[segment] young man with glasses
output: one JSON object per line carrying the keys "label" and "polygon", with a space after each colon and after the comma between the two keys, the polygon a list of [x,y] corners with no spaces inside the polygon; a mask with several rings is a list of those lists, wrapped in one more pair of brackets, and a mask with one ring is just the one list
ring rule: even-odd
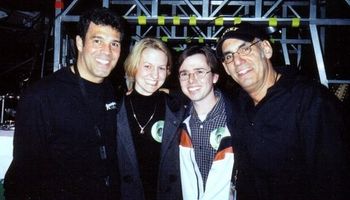
{"label": "young man with glasses", "polygon": [[191,101],[189,109],[189,115],[184,121],[184,125],[180,134],[180,165],[183,199],[187,200],[198,199],[204,200],[217,199],[223,200],[233,199],[234,195],[233,190],[232,175],[234,160],[233,150],[231,144],[231,134],[227,126],[227,120],[232,117],[231,110],[232,106],[226,97],[218,90],[214,89],[214,84],[219,80],[218,67],[218,62],[214,54],[209,47],[193,46],[182,53],[179,58],[179,78],[182,91]]}
{"label": "young man with glasses", "polygon": [[222,59],[222,63],[226,71],[242,88],[238,95],[239,107],[238,116],[234,122],[234,131],[232,138],[238,165],[237,190],[237,198],[241,200],[278,200],[343,199],[348,198],[346,194],[346,187],[349,175],[347,149],[344,139],[348,131],[342,109],[336,97],[319,84],[314,83],[294,73],[288,67],[280,68],[274,67],[271,61],[273,50],[263,31],[260,27],[245,23],[227,30],[219,41],[217,47],[217,55]]}

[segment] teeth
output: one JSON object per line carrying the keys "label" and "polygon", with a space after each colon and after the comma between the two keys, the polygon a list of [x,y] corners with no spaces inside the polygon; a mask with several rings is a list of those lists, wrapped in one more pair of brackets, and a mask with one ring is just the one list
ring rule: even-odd
{"label": "teeth", "polygon": [[148,84],[152,85],[156,85],[157,81],[149,81]]}
{"label": "teeth", "polygon": [[97,57],[96,61],[102,64],[104,64],[104,65],[109,63],[109,61],[108,60],[98,59]]}
{"label": "teeth", "polygon": [[244,69],[246,70],[242,70],[237,73],[240,75],[246,74],[249,70],[250,69],[248,69]]}
{"label": "teeth", "polygon": [[201,87],[192,87],[187,89],[190,91],[194,91],[199,89]]}

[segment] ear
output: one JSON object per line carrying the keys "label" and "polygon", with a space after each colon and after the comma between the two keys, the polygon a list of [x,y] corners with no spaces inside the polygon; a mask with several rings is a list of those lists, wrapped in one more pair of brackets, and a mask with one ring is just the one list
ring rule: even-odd
{"label": "ear", "polygon": [[168,65],[167,70],[167,75],[168,77],[171,73],[170,67]]}
{"label": "ear", "polygon": [[78,35],[76,37],[76,45],[79,52],[81,52],[83,48],[83,42],[82,38]]}
{"label": "ear", "polygon": [[273,53],[273,49],[270,43],[266,40],[265,40],[261,42],[261,47],[265,57],[269,59],[272,57]]}
{"label": "ear", "polygon": [[213,84],[216,84],[218,82],[219,78],[219,74],[213,73]]}

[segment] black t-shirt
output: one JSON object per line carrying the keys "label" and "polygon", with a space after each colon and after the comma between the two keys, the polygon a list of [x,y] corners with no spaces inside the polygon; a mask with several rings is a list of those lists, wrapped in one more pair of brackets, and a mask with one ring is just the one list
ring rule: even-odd
{"label": "black t-shirt", "polygon": [[[160,157],[162,128],[165,118],[165,94],[161,92],[156,92],[150,96],[143,96],[134,90],[132,93],[125,98],[125,102],[128,115],[128,119],[130,123],[130,127],[132,134],[140,170],[140,174],[144,189],[146,199],[156,199],[157,181]],[[142,128],[144,128],[144,133],[140,133]]]}
{"label": "black t-shirt", "polygon": [[[116,115],[115,100],[112,85],[107,82],[97,84],[84,80],[80,80],[67,68],[63,68],[49,77],[45,78],[26,90],[22,96],[17,110],[16,121],[16,131],[14,139],[14,160],[5,178],[5,194],[8,199],[22,199],[26,198],[39,199],[116,199],[119,191],[118,180],[118,168],[116,156]],[[101,133],[96,133],[96,125]],[[107,108],[107,105],[115,105]]]}

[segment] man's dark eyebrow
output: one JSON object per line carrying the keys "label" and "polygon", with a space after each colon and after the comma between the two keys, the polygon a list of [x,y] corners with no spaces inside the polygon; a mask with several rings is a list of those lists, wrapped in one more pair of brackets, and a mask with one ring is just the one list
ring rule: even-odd
{"label": "man's dark eyebrow", "polygon": [[97,38],[99,39],[104,38],[98,35],[94,35],[89,38],[94,38],[92,39]]}
{"label": "man's dark eyebrow", "polygon": [[[95,35],[90,38],[92,39],[102,39],[102,40],[105,38],[99,35]],[[117,42],[121,44],[121,41],[116,39],[117,40],[112,40],[112,42]]]}
{"label": "man's dark eyebrow", "polygon": [[[207,70],[203,67],[198,67],[200,68],[195,68],[192,70],[196,71],[203,70]],[[190,72],[187,70],[183,70],[179,71],[179,73],[184,72]]]}

